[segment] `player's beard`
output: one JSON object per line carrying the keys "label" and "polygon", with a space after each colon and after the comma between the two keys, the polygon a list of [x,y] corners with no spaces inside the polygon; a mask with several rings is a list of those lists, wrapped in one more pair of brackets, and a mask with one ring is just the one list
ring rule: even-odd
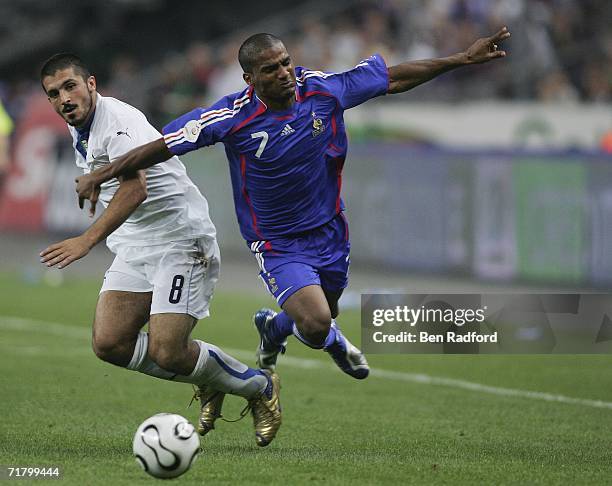
{"label": "player's beard", "polygon": [[86,123],[92,111],[93,103],[93,91],[88,91],[89,98],[84,104],[83,111],[83,115],[79,119],[71,120],[66,116],[64,117],[67,123],[72,126],[78,128]]}

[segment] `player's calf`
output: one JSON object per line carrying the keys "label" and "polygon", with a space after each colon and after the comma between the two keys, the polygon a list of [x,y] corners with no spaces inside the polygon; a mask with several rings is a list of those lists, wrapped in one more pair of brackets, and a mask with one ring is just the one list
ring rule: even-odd
{"label": "player's calf", "polygon": [[173,343],[151,343],[149,347],[149,357],[163,369],[181,375],[189,375],[193,370],[196,363],[199,352],[199,347],[191,340],[187,345],[173,345]]}
{"label": "player's calf", "polygon": [[310,347],[322,348],[331,326],[331,315],[326,315],[324,316],[308,316],[297,323],[296,324],[301,336]]}
{"label": "player's calf", "polygon": [[321,315],[308,314],[303,316],[295,321],[294,334],[298,340],[310,347],[316,349],[320,349],[324,347],[325,341],[330,331],[331,321],[331,314]]}

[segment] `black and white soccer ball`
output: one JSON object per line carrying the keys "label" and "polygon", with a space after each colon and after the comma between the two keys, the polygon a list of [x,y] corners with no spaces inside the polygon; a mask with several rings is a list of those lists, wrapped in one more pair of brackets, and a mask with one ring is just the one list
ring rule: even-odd
{"label": "black and white soccer ball", "polygon": [[179,476],[189,469],[200,451],[200,441],[193,425],[186,419],[180,415],[168,413],[159,413],[145,420],[137,429],[133,442],[133,452],[137,461],[148,474],[158,478],[171,478]]}

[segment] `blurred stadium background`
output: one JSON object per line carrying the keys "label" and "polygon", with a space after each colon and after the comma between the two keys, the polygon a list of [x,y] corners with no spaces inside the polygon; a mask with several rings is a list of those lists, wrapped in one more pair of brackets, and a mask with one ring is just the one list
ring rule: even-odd
{"label": "blurred stadium background", "polygon": [[[428,282],[428,275],[461,280],[461,285],[486,281],[545,287],[605,288],[612,279],[612,166],[612,35],[609,10],[604,0],[464,0],[308,1],[295,6],[283,1],[251,2],[193,2],[179,7],[167,0],[50,1],[24,0],[0,3],[0,97],[7,113],[0,125],[8,155],[1,160],[0,223],[3,268],[38,273],[35,249],[54,239],[79,232],[90,222],[76,207],[72,177],[77,174],[68,134],[61,120],[53,113],[40,88],[37,71],[46,57],[61,50],[75,51],[87,60],[98,79],[100,93],[120,98],[142,109],[157,128],[196,105],[204,105],[242,87],[241,71],[236,60],[237,46],[246,35],[258,31],[272,31],[284,39],[297,64],[332,71],[347,69],[372,52],[382,52],[388,63],[446,55],[466,48],[475,37],[490,34],[506,23],[514,35],[505,47],[510,55],[503,62],[455,71],[404,95],[382,98],[346,113],[351,142],[343,189],[352,230],[354,274],[363,269],[392,274],[389,287],[407,287],[401,282]],[[184,157],[190,174],[209,199],[226,262],[240,262],[250,258],[235,224],[227,167],[221,146]],[[75,264],[67,273],[90,267],[85,262]],[[254,274],[254,261],[246,269]]]}

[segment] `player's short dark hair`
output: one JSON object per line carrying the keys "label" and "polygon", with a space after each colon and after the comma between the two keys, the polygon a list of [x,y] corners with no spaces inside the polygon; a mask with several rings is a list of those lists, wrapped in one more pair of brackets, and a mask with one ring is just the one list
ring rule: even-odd
{"label": "player's short dark hair", "polygon": [[282,44],[282,40],[272,34],[264,33],[259,33],[251,36],[243,42],[239,49],[238,60],[244,72],[251,72],[255,66],[255,63],[261,52],[280,43]]}
{"label": "player's short dark hair", "polygon": [[75,73],[81,75],[86,81],[91,75],[90,71],[81,58],[74,54],[63,52],[54,55],[45,61],[42,67],[41,66],[40,77],[41,83],[46,76],[52,76],[58,71],[72,67]]}

